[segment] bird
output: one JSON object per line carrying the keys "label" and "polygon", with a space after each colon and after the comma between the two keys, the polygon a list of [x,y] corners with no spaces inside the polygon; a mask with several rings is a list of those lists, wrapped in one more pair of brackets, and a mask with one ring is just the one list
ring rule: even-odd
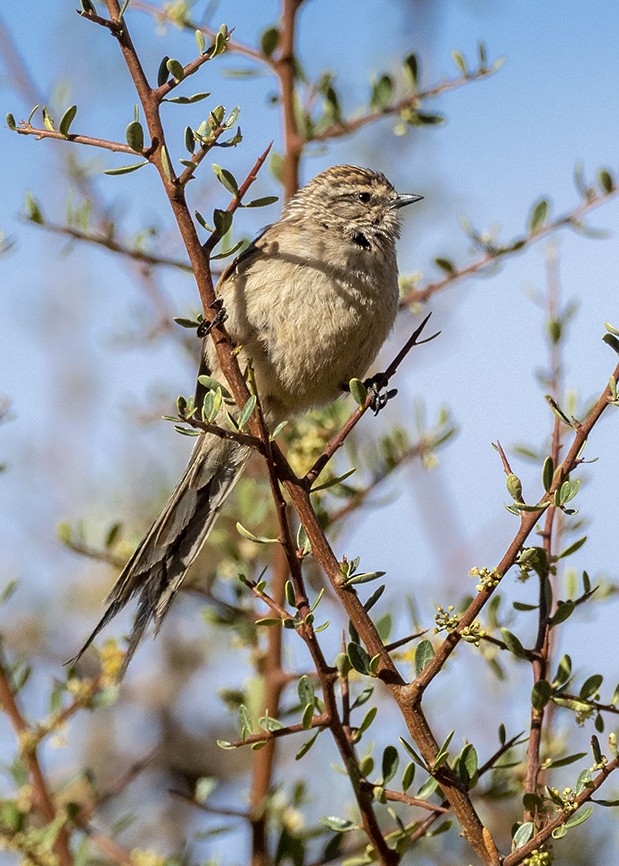
{"label": "bird", "polygon": [[[285,204],[280,219],[266,228],[222,273],[216,288],[219,322],[225,315],[227,333],[237,349],[241,368],[251,362],[263,414],[268,427],[339,398],[352,378],[363,378],[394,325],[399,299],[396,242],[400,235],[399,209],[422,199],[422,195],[398,193],[382,172],[351,165],[334,165],[316,175]],[[107,609],[73,662],[77,661],[104,627],[133,597],[138,596],[137,609],[118,681],[122,678],[150,622],[157,634],[186,573],[200,551],[226,499],[250,455],[249,446],[204,432],[197,440],[185,470],[160,513],[124,567],[105,601]],[[226,386],[213,341],[207,335],[202,344],[202,369]]]}

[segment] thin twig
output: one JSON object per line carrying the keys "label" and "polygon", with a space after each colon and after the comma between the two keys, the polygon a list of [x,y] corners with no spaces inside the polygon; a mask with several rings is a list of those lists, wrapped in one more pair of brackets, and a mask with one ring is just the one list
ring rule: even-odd
{"label": "thin twig", "polygon": [[590,193],[584,202],[526,235],[516,239],[504,247],[493,248],[485,251],[483,255],[462,268],[455,269],[441,280],[430,282],[421,288],[404,293],[400,301],[400,308],[425,303],[436,293],[482,271],[490,265],[498,262],[507,255],[522,251],[538,241],[562,228],[577,226],[583,216],[617,194],[617,187],[609,192]]}
{"label": "thin twig", "polygon": [[[309,489],[331,459],[360,420],[372,403],[372,394],[368,391],[364,405],[357,408],[337,434],[328,444],[305,476],[304,482]],[[385,388],[396,373],[400,365],[412,348],[434,339],[441,333],[439,332],[423,340],[418,339],[430,317],[429,313],[399,351],[381,376]]]}
{"label": "thin twig", "polygon": [[534,850],[538,848],[552,836],[553,831],[564,825],[572,817],[579,808],[590,800],[594,794],[606,780],[619,766],[619,758],[615,758],[610,762],[585,786],[583,790],[574,800],[569,807],[561,810],[556,817],[551,820],[524,845],[514,851],[503,859],[502,866],[517,866],[525,860]]}
{"label": "thin twig", "polygon": [[[43,820],[47,823],[54,821],[58,813],[50,790],[39,761],[36,745],[23,744],[23,757],[28,768],[32,785],[34,805]],[[9,677],[8,664],[0,650],[0,705],[10,721],[18,740],[35,733],[25,720],[12,689]],[[54,845],[54,849],[62,866],[72,866],[73,859],[70,847],[70,837],[66,826],[62,825],[58,831]]]}

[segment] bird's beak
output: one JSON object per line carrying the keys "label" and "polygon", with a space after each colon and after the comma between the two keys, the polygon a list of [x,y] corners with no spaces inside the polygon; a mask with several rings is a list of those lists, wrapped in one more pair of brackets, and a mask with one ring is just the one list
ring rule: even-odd
{"label": "bird's beak", "polygon": [[416,194],[398,194],[396,198],[392,200],[391,207],[395,209],[399,209],[410,204],[423,200],[424,196]]}

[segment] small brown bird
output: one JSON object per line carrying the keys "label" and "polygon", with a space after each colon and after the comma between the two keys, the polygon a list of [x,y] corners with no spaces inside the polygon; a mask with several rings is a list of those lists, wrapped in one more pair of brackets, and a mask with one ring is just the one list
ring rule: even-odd
{"label": "small brown bird", "polygon": [[[231,339],[238,347],[241,366],[251,359],[263,412],[269,425],[337,398],[351,378],[362,378],[393,327],[398,305],[398,277],[395,244],[400,232],[398,209],[421,199],[419,195],[399,194],[383,174],[364,168],[344,165],[331,167],[317,175],[288,202],[279,221],[268,227],[222,274],[216,290],[228,317],[226,326]],[[109,607],[77,657],[83,653],[99,632],[134,595],[139,595],[138,607],[120,679],[123,675],[151,619],[157,632],[186,573],[202,547],[227,496],[248,459],[250,448],[205,433],[198,439],[185,470],[162,511],[126,565],[106,600]],[[202,353],[211,375],[225,385],[213,342],[206,337]]]}

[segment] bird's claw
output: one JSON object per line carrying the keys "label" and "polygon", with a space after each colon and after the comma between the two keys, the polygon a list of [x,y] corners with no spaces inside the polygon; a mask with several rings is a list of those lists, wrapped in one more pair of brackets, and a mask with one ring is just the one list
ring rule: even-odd
{"label": "bird's claw", "polygon": [[370,395],[370,407],[376,416],[388,401],[397,395],[398,391],[396,388],[385,391],[383,389],[387,388],[389,381],[387,377],[384,373],[378,373],[363,382]]}
{"label": "bird's claw", "polygon": [[206,338],[213,328],[222,324],[227,320],[228,316],[221,298],[217,298],[210,307],[216,310],[214,317],[210,320],[203,320],[197,328],[197,336],[200,338]]}

